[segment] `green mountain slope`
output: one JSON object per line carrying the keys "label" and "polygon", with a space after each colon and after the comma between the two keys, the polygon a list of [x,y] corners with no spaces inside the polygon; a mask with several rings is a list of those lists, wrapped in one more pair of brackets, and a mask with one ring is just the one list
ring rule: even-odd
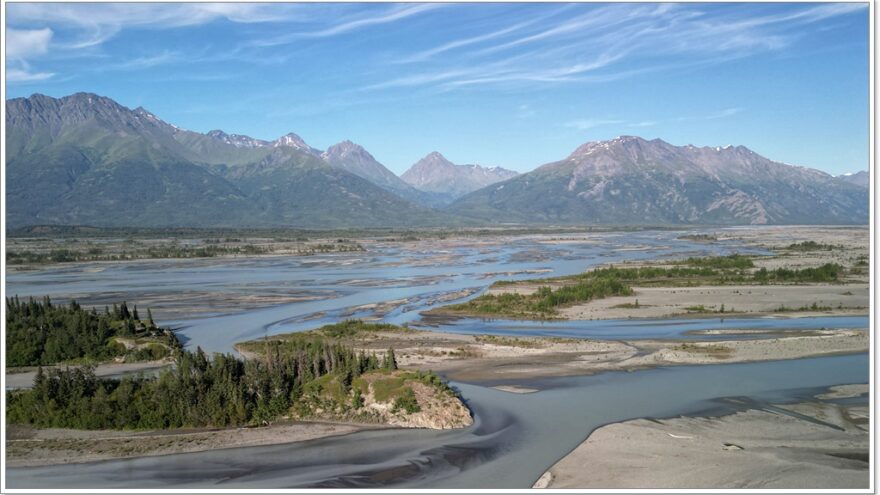
{"label": "green mountain slope", "polygon": [[297,227],[324,228],[379,226],[450,225],[459,221],[449,215],[414,205],[355,175],[328,165],[297,136],[290,134],[273,143],[253,141],[259,145],[247,146],[246,137],[215,132],[204,134],[183,130],[164,122],[142,108],[130,110],[105,97],[85,92],[58,99],[42,95],[7,100],[7,224],[12,228],[25,225],[47,224],[113,226]]}

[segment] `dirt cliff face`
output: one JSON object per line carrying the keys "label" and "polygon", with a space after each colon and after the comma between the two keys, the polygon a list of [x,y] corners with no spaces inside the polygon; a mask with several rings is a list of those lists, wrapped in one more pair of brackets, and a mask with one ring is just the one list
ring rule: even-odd
{"label": "dirt cliff face", "polygon": [[335,378],[323,380],[318,387],[311,385],[292,413],[293,419],[345,421],[379,424],[410,428],[448,429],[467,427],[474,423],[471,413],[454,391],[434,374],[399,370],[382,370],[365,373],[354,379],[348,392]]}
{"label": "dirt cliff face", "polygon": [[450,429],[467,427],[473,423],[473,419],[469,411],[458,397],[438,390],[432,386],[417,382],[411,382],[407,386],[411,387],[420,407],[420,411],[411,413],[400,411],[394,412],[389,408],[385,416],[387,423],[395,426],[421,428],[440,429]]}

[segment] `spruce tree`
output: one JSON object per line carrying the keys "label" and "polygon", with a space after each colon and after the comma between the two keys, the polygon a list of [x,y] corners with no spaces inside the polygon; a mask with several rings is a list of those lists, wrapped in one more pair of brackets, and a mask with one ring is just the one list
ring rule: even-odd
{"label": "spruce tree", "polygon": [[398,366],[394,352],[393,348],[389,348],[384,359],[383,368],[390,370],[397,370]]}

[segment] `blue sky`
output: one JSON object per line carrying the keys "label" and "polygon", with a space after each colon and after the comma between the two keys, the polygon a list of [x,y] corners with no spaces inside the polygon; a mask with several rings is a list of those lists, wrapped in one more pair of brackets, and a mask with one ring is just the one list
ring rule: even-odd
{"label": "blue sky", "polygon": [[172,124],[202,132],[217,128],[268,140],[293,131],[320,149],[347,138],[359,143],[397,174],[430,151],[438,150],[454,162],[499,165],[523,172],[564,157],[581,143],[624,135],[658,137],[672,143],[717,146],[740,143],[774,160],[822,169],[833,174],[868,169],[868,7],[864,4],[240,4],[7,4],[7,98],[42,93],[58,97],[80,91],[104,94],[133,109],[141,105]]}

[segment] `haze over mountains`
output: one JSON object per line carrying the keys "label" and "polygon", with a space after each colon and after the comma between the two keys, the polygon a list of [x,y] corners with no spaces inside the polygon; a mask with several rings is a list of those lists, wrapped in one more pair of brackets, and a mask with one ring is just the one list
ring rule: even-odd
{"label": "haze over mountains", "polygon": [[855,173],[843,174],[835,177],[837,180],[846,182],[860,186],[866,188],[870,188],[870,176],[869,171],[860,171]]}
{"label": "haze over mountains", "polygon": [[729,224],[798,223],[866,223],[868,219],[868,189],[817,170],[773,162],[743,147],[700,148],[632,137],[583,144],[568,157],[521,175],[503,168],[453,164],[437,152],[430,153],[398,178],[361,146],[345,140],[321,152],[292,132],[272,142],[217,130],[204,134],[177,128],[141,108],[131,110],[106,97],[81,93],[58,99],[38,94],[6,101],[7,175],[7,225],[11,227],[44,224],[114,226],[264,227],[277,226],[313,228],[454,226],[498,223]]}
{"label": "haze over mountains", "polygon": [[484,167],[477,165],[455,165],[438,152],[434,151],[427,155],[402,174],[401,179],[412,186],[421,190],[431,192],[443,197],[446,203],[450,203],[459,197],[484,187],[517,176],[517,172],[497,167]]}

